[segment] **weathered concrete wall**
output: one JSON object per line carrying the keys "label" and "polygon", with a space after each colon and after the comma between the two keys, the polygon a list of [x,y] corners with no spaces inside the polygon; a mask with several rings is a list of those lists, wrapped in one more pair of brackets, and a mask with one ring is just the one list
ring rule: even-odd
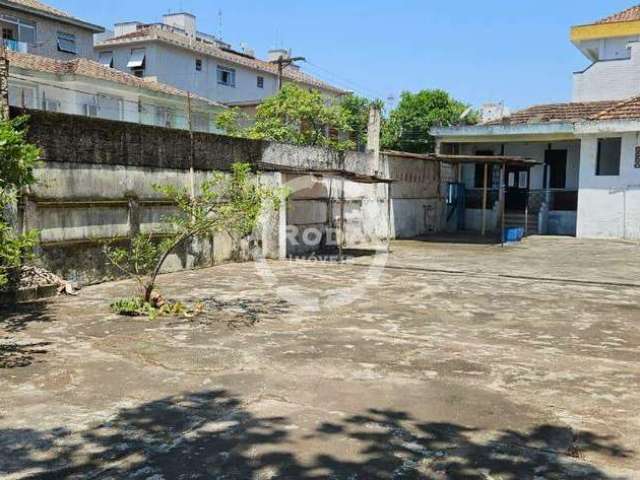
{"label": "weathered concrete wall", "polygon": [[[22,212],[22,229],[39,229],[41,238],[40,257],[44,264],[55,272],[84,284],[102,281],[115,275],[101,251],[104,241],[117,241],[124,245],[138,232],[160,235],[166,230],[164,219],[175,208],[153,189],[154,184],[168,184],[181,187],[190,186],[189,159],[191,146],[189,132],[60,114],[35,111],[31,114],[29,140],[43,148],[43,164],[37,173],[40,182],[24,197]],[[283,258],[286,254],[288,245],[294,255],[297,251],[287,240],[287,225],[314,226],[324,235],[330,225],[340,222],[343,180],[345,190],[344,213],[347,244],[351,246],[382,244],[389,237],[387,184],[370,183],[378,168],[371,155],[352,152],[344,154],[317,148],[306,148],[206,134],[195,134],[193,167],[196,191],[212,170],[228,171],[234,161],[252,164],[262,181],[278,187],[296,179],[295,191],[289,203],[263,216],[256,238],[268,258]],[[231,260],[251,259],[250,244],[233,242],[226,234],[211,238],[185,245],[168,261],[167,270],[189,269]],[[424,194],[414,185],[401,190],[409,202]],[[407,185],[425,178],[425,172],[419,170]],[[306,187],[304,179],[319,180]],[[312,243],[309,249],[316,250],[323,245]]]}
{"label": "weathered concrete wall", "polygon": [[[165,217],[175,212],[175,208],[153,189],[154,184],[167,184],[187,188],[190,184],[189,170],[158,169],[142,167],[46,162],[37,172],[39,182],[25,199],[23,211],[23,228],[40,230],[40,257],[45,265],[60,274],[84,284],[97,282],[112,278],[115,273],[102,253],[102,244],[115,241],[123,246],[137,232],[159,235],[166,231]],[[227,234],[219,234],[211,238],[184,244],[167,262],[167,272],[206,266],[230,260],[250,258],[249,243],[236,244]],[[257,236],[267,257],[280,258],[277,215],[264,220]],[[279,174],[267,172],[260,175],[261,181],[279,186]],[[211,172],[198,170],[194,174],[196,191]]]}
{"label": "weathered concrete wall", "polygon": [[443,202],[440,186],[441,165],[437,162],[426,160],[383,155],[381,168],[386,175],[393,180],[391,187],[391,194],[392,238],[411,238],[439,231],[442,222]]}
{"label": "weathered concrete wall", "polygon": [[341,225],[341,218],[344,213],[344,222],[345,246],[349,248],[366,247],[379,247],[385,244],[389,235],[387,218],[388,214],[387,189],[386,184],[362,183],[335,176],[287,175],[284,185],[294,191],[287,201],[287,251],[290,256],[302,255],[328,248],[337,247]]}

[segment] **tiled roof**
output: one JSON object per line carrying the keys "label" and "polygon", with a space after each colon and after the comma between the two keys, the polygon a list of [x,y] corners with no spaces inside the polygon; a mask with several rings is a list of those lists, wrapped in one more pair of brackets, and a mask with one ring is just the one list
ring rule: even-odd
{"label": "tiled roof", "polygon": [[601,112],[616,106],[620,102],[616,101],[601,101],[599,102],[567,103],[539,105],[515,112],[509,116],[504,118],[485,123],[488,125],[496,125],[531,124],[557,122],[568,122],[586,120]]}
{"label": "tiled roof", "polygon": [[[61,75],[68,74],[73,74],[100,80],[104,80],[131,87],[144,89],[159,93],[175,96],[187,97],[187,92],[168,85],[147,79],[142,79],[130,74],[104,66],[99,63],[86,59],[80,58],[69,61],[63,61],[36,55],[12,52],[7,52],[10,64],[13,67]],[[200,96],[192,95],[193,100],[217,106],[223,106],[218,103]]]}
{"label": "tiled roof", "polygon": [[482,125],[509,125],[534,124],[560,122],[570,123],[584,121],[631,120],[640,120],[640,96],[620,101],[608,101],[573,103],[539,105],[515,112],[511,116],[485,123]]}
{"label": "tiled roof", "polygon": [[[222,60],[256,70],[276,75],[278,71],[277,66],[269,62],[245,56],[224,50],[214,45],[196,41],[182,35],[168,31],[156,25],[141,26],[134,32],[106,40],[95,46],[100,47],[146,41],[161,41],[215,57]],[[348,93],[346,91],[322,81],[294,67],[286,67],[284,71],[284,77],[291,81],[311,86],[340,94]]]}
{"label": "tiled roof", "polygon": [[594,120],[633,120],[637,119],[640,120],[640,97],[634,97],[621,102],[617,102],[614,106],[603,110],[594,115],[589,119]]}
{"label": "tiled roof", "polygon": [[84,21],[73,16],[67,12],[51,6],[36,0],[0,0],[0,5],[31,10],[45,14],[59,17],[62,19],[66,19],[71,22],[77,22],[97,32],[104,31],[102,27],[97,26]]}
{"label": "tiled roof", "polygon": [[623,11],[607,17],[600,20],[596,22],[596,24],[611,23],[621,22],[638,21],[640,20],[640,4]]}
{"label": "tiled roof", "polygon": [[6,3],[24,7],[31,9],[41,11],[50,14],[63,17],[74,18],[70,14],[66,12],[45,4],[37,0],[7,0]]}

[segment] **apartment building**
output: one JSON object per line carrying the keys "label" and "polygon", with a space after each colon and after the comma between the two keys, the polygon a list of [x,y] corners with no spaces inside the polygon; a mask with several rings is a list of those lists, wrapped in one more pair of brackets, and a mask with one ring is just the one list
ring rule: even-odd
{"label": "apartment building", "polygon": [[[291,53],[286,50],[272,50],[266,60],[257,58],[254,51],[248,48],[238,51],[217,37],[198,31],[196,17],[188,13],[165,14],[161,23],[144,24],[139,22],[127,22],[116,24],[111,38],[104,38],[96,44],[97,58],[101,64],[142,77],[153,77],[159,81],[225,104],[253,108],[264,99],[276,93],[278,89],[278,66],[273,62],[281,58],[287,59]],[[337,98],[347,92],[303,72],[297,65],[289,65],[282,70],[283,82],[290,82],[309,88],[317,89],[329,98]]]}
{"label": "apartment building", "polygon": [[93,58],[93,34],[104,32],[104,28],[86,21],[77,18],[68,13],[35,0],[0,0],[0,25],[4,44],[8,50],[23,53],[28,53],[63,60],[70,60],[78,57]]}

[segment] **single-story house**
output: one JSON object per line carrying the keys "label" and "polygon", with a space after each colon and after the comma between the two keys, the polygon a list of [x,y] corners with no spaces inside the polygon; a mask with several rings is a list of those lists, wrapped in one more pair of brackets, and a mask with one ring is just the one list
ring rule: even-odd
{"label": "single-story house", "polygon": [[[506,220],[508,226],[525,226],[529,233],[560,235],[575,235],[579,237],[640,240],[640,96],[624,100],[564,103],[535,106],[512,114],[507,117],[477,125],[439,128],[432,131],[437,140],[438,153],[481,156],[510,155],[538,160],[539,164],[508,166],[504,175]],[[465,186],[464,228],[471,230],[481,230],[484,164],[461,164],[457,174],[457,181]],[[498,195],[501,173],[499,168],[489,166],[489,202],[484,216],[490,230],[499,231],[500,209]]]}
{"label": "single-story house", "polygon": [[[226,107],[212,100],[161,83],[152,78],[142,79],[85,58],[78,58],[67,61],[24,53],[8,52],[9,68],[9,102],[11,106],[29,109],[37,109],[173,128],[189,129],[189,120],[194,131],[215,132],[215,115]],[[189,106],[192,111],[189,119]]]}

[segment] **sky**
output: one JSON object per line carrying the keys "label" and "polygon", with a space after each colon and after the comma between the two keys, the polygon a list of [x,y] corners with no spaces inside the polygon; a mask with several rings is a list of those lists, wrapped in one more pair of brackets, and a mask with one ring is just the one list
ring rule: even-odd
{"label": "sky", "polygon": [[445,89],[458,99],[477,107],[487,102],[504,102],[509,108],[520,108],[535,104],[570,101],[572,72],[584,69],[590,62],[569,42],[569,30],[572,25],[589,23],[634,5],[633,0],[285,0],[42,0],[80,18],[110,28],[118,21],[137,20],[143,22],[159,21],[165,12],[188,11],[198,16],[198,30],[214,34],[221,32],[224,40],[236,47],[246,43],[263,57],[271,47],[291,48],[294,54],[308,58],[304,70],[328,82],[371,98],[398,98],[401,92],[437,88]]}

